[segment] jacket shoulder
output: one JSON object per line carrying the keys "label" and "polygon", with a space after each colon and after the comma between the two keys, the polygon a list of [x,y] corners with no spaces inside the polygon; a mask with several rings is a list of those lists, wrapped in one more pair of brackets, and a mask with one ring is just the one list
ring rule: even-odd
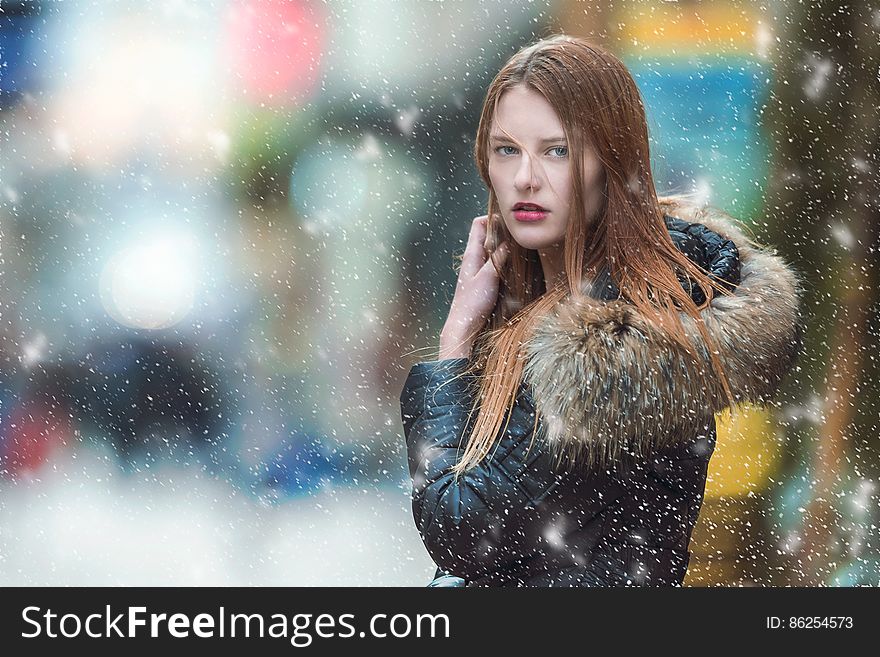
{"label": "jacket shoulder", "polygon": [[[736,244],[703,224],[689,221],[665,213],[664,220],[672,242],[691,261],[706,271],[711,279],[720,283],[730,290],[741,281],[739,253]],[[589,289],[590,295],[604,301],[620,299],[620,291],[612,279],[608,268],[604,266]],[[695,304],[700,305],[705,302],[705,294],[701,287],[688,277],[679,274],[679,280],[683,288],[688,291]]]}
{"label": "jacket shoulder", "polygon": [[[671,238],[676,247],[693,262],[707,272],[710,279],[721,284],[730,291],[741,281],[741,269],[739,251],[734,241],[714,231],[704,224],[690,221],[666,214],[664,219]],[[706,299],[703,289],[686,277],[678,276],[684,289],[689,290],[692,298],[697,305],[704,303]]]}

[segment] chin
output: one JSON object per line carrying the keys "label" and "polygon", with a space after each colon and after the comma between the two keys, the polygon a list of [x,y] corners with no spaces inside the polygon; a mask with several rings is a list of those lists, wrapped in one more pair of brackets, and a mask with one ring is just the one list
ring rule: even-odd
{"label": "chin", "polygon": [[532,234],[533,235],[523,234],[527,231],[517,230],[519,231],[510,231],[515,242],[522,248],[534,250],[555,248],[563,242],[563,238],[559,238],[558,236],[544,237]]}

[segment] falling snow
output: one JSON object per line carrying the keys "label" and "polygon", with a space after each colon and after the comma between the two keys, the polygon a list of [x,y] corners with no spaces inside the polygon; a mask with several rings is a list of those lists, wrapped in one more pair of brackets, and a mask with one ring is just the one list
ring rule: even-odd
{"label": "falling snow", "polygon": [[[431,483],[410,471],[399,394],[412,364],[436,360],[439,335],[456,289],[456,268],[473,218],[486,213],[487,192],[472,156],[485,91],[507,56],[552,31],[597,37],[629,66],[642,94],[647,116],[655,186],[727,211],[800,273],[804,289],[804,351],[772,403],[731,418],[720,415],[702,508],[690,546],[687,585],[880,585],[880,361],[877,348],[880,230],[878,9],[788,1],[729,9],[725,3],[625,2],[588,3],[294,2],[215,0],[193,3],[6,2],[0,13],[0,581],[4,585],[425,585],[437,569],[414,522],[411,493]],[[581,567],[590,551],[573,540],[580,517],[575,504],[567,515],[539,519],[533,539]],[[510,520],[507,508],[478,547],[491,556],[506,548],[496,534]],[[636,584],[654,576],[636,555],[626,576]],[[628,539],[635,551],[655,547],[638,531]],[[421,446],[420,463],[444,458],[433,447]],[[632,177],[629,192],[644,191],[644,181]]]}

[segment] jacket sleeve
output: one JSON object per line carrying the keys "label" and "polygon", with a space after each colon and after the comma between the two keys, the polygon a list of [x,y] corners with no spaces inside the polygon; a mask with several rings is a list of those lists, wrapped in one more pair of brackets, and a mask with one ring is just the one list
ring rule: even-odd
{"label": "jacket sleeve", "polygon": [[401,394],[401,410],[412,480],[412,506],[415,522],[429,554],[446,573],[469,579],[500,568],[522,555],[524,537],[516,528],[527,520],[530,511],[558,485],[562,475],[553,474],[543,464],[546,453],[537,437],[529,450],[534,417],[518,397],[511,419],[495,450],[477,466],[455,480],[451,468],[457,463],[466,444],[466,424],[471,427],[477,415],[467,422],[474,396],[471,381],[461,375],[469,359],[459,358],[418,363],[411,369]]}

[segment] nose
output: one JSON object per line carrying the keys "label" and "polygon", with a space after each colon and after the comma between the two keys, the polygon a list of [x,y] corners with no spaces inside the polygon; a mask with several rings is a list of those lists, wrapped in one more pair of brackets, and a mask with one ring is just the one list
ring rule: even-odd
{"label": "nose", "polygon": [[529,189],[536,190],[540,188],[540,184],[539,177],[534,170],[534,162],[532,156],[528,153],[523,153],[519,163],[514,181],[514,185],[517,190],[521,192]]}

